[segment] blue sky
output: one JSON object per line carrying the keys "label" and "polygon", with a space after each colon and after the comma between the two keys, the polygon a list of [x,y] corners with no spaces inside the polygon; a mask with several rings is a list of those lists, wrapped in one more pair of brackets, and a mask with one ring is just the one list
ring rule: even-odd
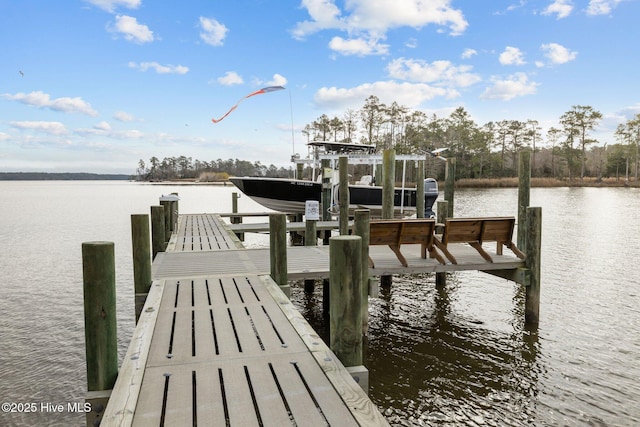
{"label": "blue sky", "polygon": [[[640,67],[639,0],[346,0],[301,0],[294,1],[238,0],[234,2],[122,0],[0,0],[0,171],[71,171],[134,173],[139,159],[185,156],[204,161],[233,158],[286,167],[293,151],[306,154],[301,128],[323,114],[340,116],[348,109],[358,110],[370,94],[389,104],[393,102],[445,118],[457,107],[464,107],[478,125],[497,120],[538,120],[545,131],[574,105],[590,105],[604,115],[595,135],[601,142],[615,143],[614,128],[640,112],[640,92],[637,80]],[[211,123],[245,95],[269,85],[283,85],[286,89],[249,98],[219,124]]]}

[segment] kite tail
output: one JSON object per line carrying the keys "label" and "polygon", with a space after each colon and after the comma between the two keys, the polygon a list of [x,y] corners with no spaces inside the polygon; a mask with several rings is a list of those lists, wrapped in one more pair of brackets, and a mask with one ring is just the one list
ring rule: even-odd
{"label": "kite tail", "polygon": [[212,118],[212,123],[217,123],[221,121],[229,115],[233,111],[238,107],[241,102],[248,98],[256,95],[270,92],[285,89],[284,87],[280,86],[269,86],[271,87],[266,87],[258,90],[249,94],[242,98],[221,117],[218,119]]}

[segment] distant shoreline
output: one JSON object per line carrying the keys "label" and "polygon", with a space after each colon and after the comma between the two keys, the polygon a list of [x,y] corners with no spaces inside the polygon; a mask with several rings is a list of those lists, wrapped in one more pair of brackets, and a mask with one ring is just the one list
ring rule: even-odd
{"label": "distant shoreline", "polygon": [[122,174],[106,174],[84,173],[57,173],[35,172],[0,172],[0,181],[38,181],[61,180],[131,180],[133,176]]}

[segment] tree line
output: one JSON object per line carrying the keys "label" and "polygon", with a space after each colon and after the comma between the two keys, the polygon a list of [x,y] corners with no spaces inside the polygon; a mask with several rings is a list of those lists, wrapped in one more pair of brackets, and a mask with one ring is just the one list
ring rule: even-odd
{"label": "tree line", "polygon": [[381,149],[394,148],[398,154],[419,154],[439,148],[447,148],[446,156],[457,160],[457,178],[491,178],[516,176],[517,154],[524,147],[532,150],[532,176],[575,179],[587,176],[604,177],[627,175],[633,170],[637,182],[638,158],[638,144],[640,140],[640,114],[620,125],[615,133],[617,143],[600,145],[591,134],[602,118],[602,114],[591,106],[575,105],[560,117],[557,126],[551,127],[544,136],[539,122],[533,119],[492,121],[479,126],[470,117],[469,113],[460,106],[447,117],[439,117],[410,109],[395,102],[388,106],[372,95],[367,98],[362,108],[358,110],[348,110],[340,116],[330,117],[324,114],[305,126],[303,133],[309,141],[323,140],[369,144]]}
{"label": "tree line", "polygon": [[148,164],[140,158],[136,172],[137,179],[148,181],[157,181],[179,179],[196,179],[202,181],[224,181],[230,176],[254,176],[277,177],[285,177],[289,176],[289,170],[282,167],[278,168],[273,164],[266,166],[257,161],[252,163],[248,161],[236,159],[220,159],[208,161],[194,160],[190,157],[183,156],[175,157],[166,157],[161,160],[154,156],[149,159]]}
{"label": "tree line", "polygon": [[[524,148],[532,150],[532,176],[571,179],[590,177],[629,177],[630,173],[638,180],[638,148],[640,140],[640,114],[619,125],[615,133],[617,143],[600,145],[592,133],[602,120],[602,114],[591,106],[575,105],[559,117],[558,124],[548,129],[544,136],[538,121],[533,119],[492,121],[481,125],[476,124],[462,106],[446,117],[439,117],[402,106],[395,102],[390,105],[383,104],[376,96],[370,95],[359,110],[349,109],[341,115],[330,117],[324,114],[305,126],[302,132],[308,141],[332,141],[374,145],[379,151],[393,147],[398,154],[425,154],[439,148],[448,148],[444,155],[448,158],[456,158],[456,178],[496,178],[517,176],[517,153]],[[181,156],[159,159],[153,156],[148,163],[139,160],[137,172],[139,179],[152,180],[201,178],[207,176],[223,180],[231,176],[289,177],[291,169],[236,159],[203,161]],[[436,178],[443,179],[444,167],[430,171]]]}

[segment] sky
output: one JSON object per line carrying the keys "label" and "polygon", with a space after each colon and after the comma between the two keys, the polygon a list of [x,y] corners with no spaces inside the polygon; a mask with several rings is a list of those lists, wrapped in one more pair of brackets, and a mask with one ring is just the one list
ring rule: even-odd
{"label": "sky", "polygon": [[[203,161],[237,159],[289,167],[292,153],[308,154],[302,129],[323,114],[341,117],[348,109],[359,110],[371,94],[389,106],[392,102],[444,118],[462,106],[478,126],[497,120],[538,120],[544,132],[575,105],[590,105],[604,116],[592,135],[602,143],[615,143],[615,127],[640,113],[640,29],[640,0],[294,0],[177,1],[125,0],[0,0],[0,171],[135,173],[139,160],[184,156]],[[276,84],[286,89],[242,99],[257,90]],[[240,100],[240,105],[222,121],[213,124]]]}

